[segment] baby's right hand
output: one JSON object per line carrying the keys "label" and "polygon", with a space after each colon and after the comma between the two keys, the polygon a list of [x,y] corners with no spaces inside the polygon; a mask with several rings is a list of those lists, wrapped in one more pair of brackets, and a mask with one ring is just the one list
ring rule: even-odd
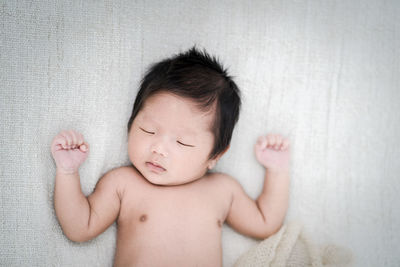
{"label": "baby's right hand", "polygon": [[72,174],[78,171],[79,167],[86,159],[88,155],[89,146],[84,140],[82,134],[72,130],[68,131],[61,131],[53,140],[51,146],[51,152],[56,163],[57,171],[66,174]]}

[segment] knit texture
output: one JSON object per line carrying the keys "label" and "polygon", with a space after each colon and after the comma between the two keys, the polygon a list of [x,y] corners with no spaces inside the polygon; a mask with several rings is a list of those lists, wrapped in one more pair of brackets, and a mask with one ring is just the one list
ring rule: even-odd
{"label": "knit texture", "polygon": [[[91,241],[79,244],[69,241],[63,234],[55,214],[53,202],[55,167],[50,151],[51,140],[60,130],[73,129],[83,134],[91,149],[88,158],[80,168],[82,191],[89,195],[103,174],[113,168],[128,164],[126,127],[140,80],[150,64],[196,45],[219,58],[241,89],[243,103],[239,121],[234,131],[230,148],[214,168],[237,179],[251,198],[255,200],[263,189],[265,169],[255,160],[253,146],[260,134],[281,133],[290,139],[292,152],[290,198],[287,219],[299,218],[315,241],[322,244],[329,242],[351,248],[357,267],[398,266],[400,261],[400,182],[400,151],[399,147],[400,125],[400,0],[332,0],[326,1],[294,0],[220,0],[216,1],[196,0],[39,0],[2,0],[0,6],[0,267],[48,266],[99,267],[112,265],[116,244],[116,224]],[[232,267],[239,256],[256,244],[255,240],[241,235],[224,224],[222,242],[224,267]],[[293,252],[302,250],[308,244],[294,245]],[[331,249],[327,248],[326,255],[335,255]]]}
{"label": "knit texture", "polygon": [[291,222],[282,226],[280,230],[275,234],[261,242],[240,257],[234,267],[264,267],[268,266],[273,267],[347,267],[353,266],[353,260],[351,251],[346,248],[332,245],[321,247],[316,245],[305,232],[301,223],[297,222]]}

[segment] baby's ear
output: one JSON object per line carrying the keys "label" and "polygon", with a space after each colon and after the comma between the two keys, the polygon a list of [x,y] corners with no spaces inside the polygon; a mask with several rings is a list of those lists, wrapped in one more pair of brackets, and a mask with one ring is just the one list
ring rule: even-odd
{"label": "baby's ear", "polygon": [[210,159],[209,163],[208,168],[210,171],[215,166],[218,161],[228,150],[230,146],[228,145],[226,149],[217,155],[215,156],[211,159]]}
{"label": "baby's ear", "polygon": [[208,165],[208,169],[210,170],[213,169],[216,164],[217,160],[216,162],[214,159],[212,161],[211,159]]}

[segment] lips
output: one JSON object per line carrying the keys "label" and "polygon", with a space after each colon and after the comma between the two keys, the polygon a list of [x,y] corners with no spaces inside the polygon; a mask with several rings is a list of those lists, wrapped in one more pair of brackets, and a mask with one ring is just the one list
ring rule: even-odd
{"label": "lips", "polygon": [[160,165],[154,162],[146,162],[146,165],[149,170],[156,173],[161,173],[163,172],[167,170]]}

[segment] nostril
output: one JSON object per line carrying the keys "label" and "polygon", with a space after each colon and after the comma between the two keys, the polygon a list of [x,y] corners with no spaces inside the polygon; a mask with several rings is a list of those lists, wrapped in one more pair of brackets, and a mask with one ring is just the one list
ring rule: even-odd
{"label": "nostril", "polygon": [[152,149],[152,153],[154,153],[160,155],[164,157],[166,156],[166,154],[163,150],[154,148]]}
{"label": "nostril", "polygon": [[154,142],[151,147],[151,152],[162,156],[164,157],[167,156],[166,145],[165,141],[161,140],[154,140]]}
{"label": "nostril", "polygon": [[165,157],[165,153],[164,153],[157,151],[153,151],[153,153],[160,155],[164,157]]}

